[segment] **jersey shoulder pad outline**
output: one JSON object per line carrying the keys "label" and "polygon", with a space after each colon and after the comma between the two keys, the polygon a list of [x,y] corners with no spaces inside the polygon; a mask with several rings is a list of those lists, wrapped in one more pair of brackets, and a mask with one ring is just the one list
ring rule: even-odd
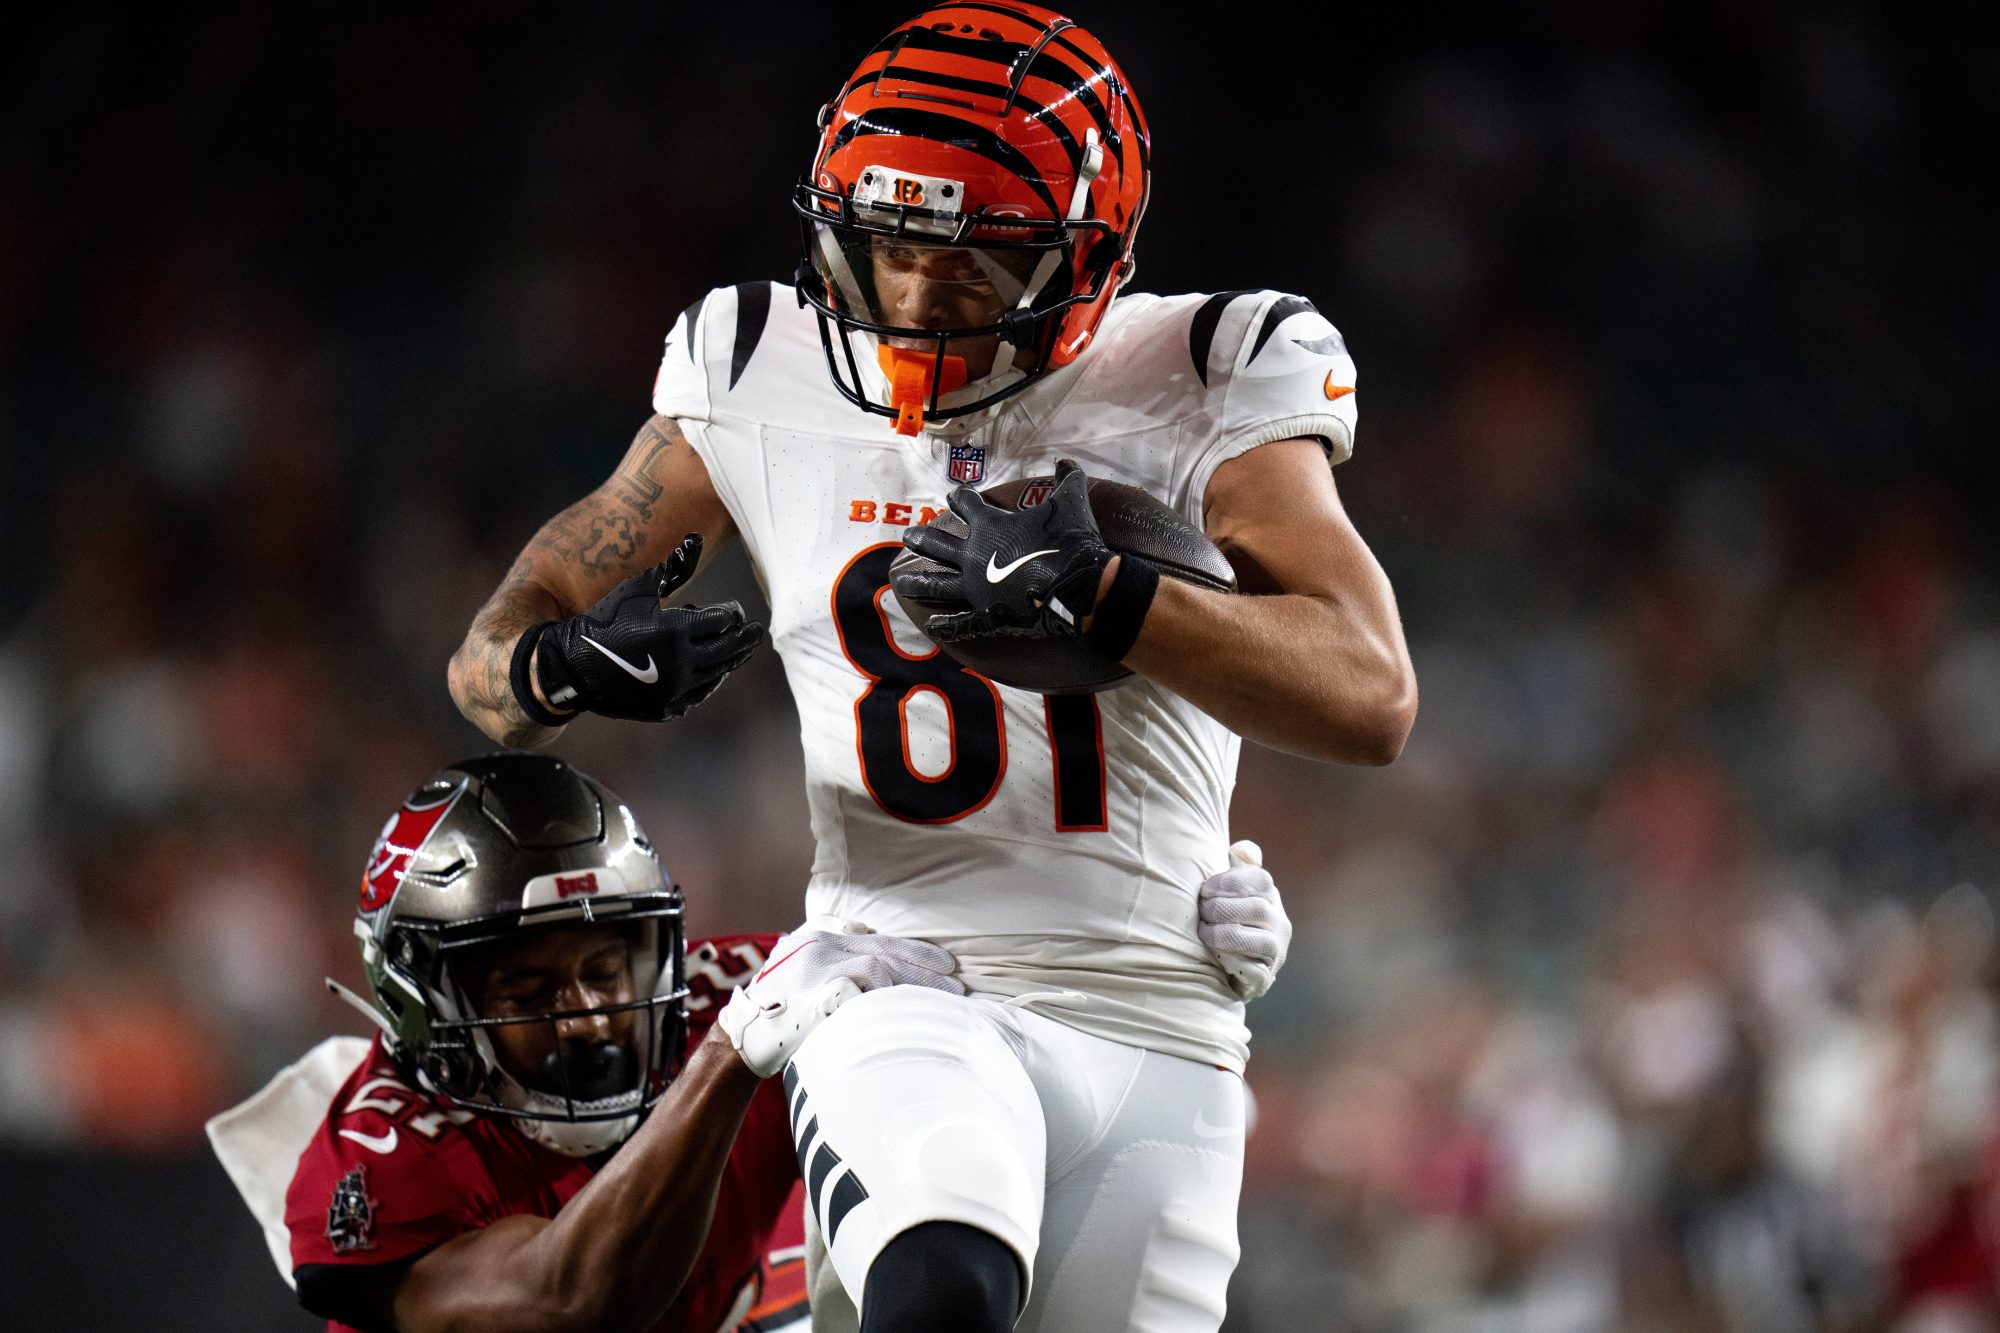
{"label": "jersey shoulder pad outline", "polygon": [[[1331,357],[1348,355],[1344,339],[1308,297],[1272,289],[1242,289],[1217,293],[1204,298],[1190,317],[1187,332],[1189,356],[1201,384],[1217,388],[1240,368],[1252,367],[1264,355],[1280,328],[1296,316],[1311,315],[1310,325],[1290,331],[1307,335],[1291,339],[1307,352]],[[1226,351],[1217,353],[1218,341]]]}
{"label": "jersey shoulder pad outline", "polygon": [[714,371],[708,376],[714,389],[724,394],[734,390],[749,367],[768,326],[773,302],[774,284],[767,281],[719,287],[701,295],[677,317],[668,335],[661,365],[660,386],[664,389],[677,369],[700,373]]}

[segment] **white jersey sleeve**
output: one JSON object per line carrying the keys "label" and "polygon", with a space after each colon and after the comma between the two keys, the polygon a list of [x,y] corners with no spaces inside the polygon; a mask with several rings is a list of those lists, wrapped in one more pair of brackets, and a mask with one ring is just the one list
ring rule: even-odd
{"label": "white jersey sleeve", "polygon": [[1267,290],[1256,292],[1224,292],[1208,298],[1194,314],[1190,330],[1190,349],[1211,398],[1219,398],[1219,431],[1193,464],[1191,495],[1203,496],[1214,471],[1223,463],[1263,444],[1290,438],[1319,438],[1333,465],[1351,455],[1357,421],[1355,365],[1338,330],[1305,297]]}
{"label": "white jersey sleeve", "polygon": [[672,417],[681,422],[708,420],[710,408],[707,371],[700,356],[703,315],[711,301],[719,300],[730,288],[706,293],[685,310],[675,322],[666,340],[663,356],[655,381],[652,403],[654,412]]}
{"label": "white jersey sleeve", "polygon": [[652,407],[656,413],[674,418],[704,464],[717,493],[754,554],[758,548],[767,478],[762,450],[741,447],[739,433],[714,429],[718,422],[752,413],[755,386],[745,382],[769,321],[774,287],[766,281],[713,289],[684,311],[668,336],[653,392]]}

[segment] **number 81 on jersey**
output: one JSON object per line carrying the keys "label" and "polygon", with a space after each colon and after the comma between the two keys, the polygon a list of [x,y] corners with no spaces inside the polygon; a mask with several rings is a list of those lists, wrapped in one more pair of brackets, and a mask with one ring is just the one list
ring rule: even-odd
{"label": "number 81 on jersey", "polygon": [[[888,570],[901,544],[884,543],[862,549],[837,577],[832,592],[832,610],[842,652],[870,684],[855,703],[857,746],[864,782],[877,805],[896,818],[915,823],[952,823],[984,807],[998,791],[1008,760],[1003,706],[999,688],[934,647],[924,654],[908,653],[895,639],[883,600],[889,591]],[[1043,696],[1054,779],[1054,827],[1059,832],[1103,831],[1108,827],[1100,713],[1093,695]],[[925,691],[941,699],[949,720],[950,760],[942,772],[928,775],[917,768],[910,753],[909,702]]]}

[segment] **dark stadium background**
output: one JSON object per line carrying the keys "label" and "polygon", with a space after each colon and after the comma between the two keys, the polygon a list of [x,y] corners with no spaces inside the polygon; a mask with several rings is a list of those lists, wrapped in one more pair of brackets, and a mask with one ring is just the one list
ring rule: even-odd
{"label": "dark stadium background", "polygon": [[[1154,126],[1157,191],[1139,243],[1139,286],[1162,292],[1272,286],[1308,294],[1344,330],[1362,368],[1360,446],[1339,484],[1397,587],[1424,695],[1414,737],[1392,769],[1343,771],[1246,751],[1234,824],[1264,844],[1299,928],[1288,972],[1253,1013],[1260,1120],[1250,1148],[1230,1330],[1996,1328],[1993,893],[2000,884],[1999,265],[1982,185],[2000,159],[2000,46],[1970,6],[1517,1],[1492,7],[1092,6],[1077,12],[1123,61]],[[643,418],[659,344],[676,313],[712,285],[789,275],[797,242],[786,193],[810,151],[814,111],[902,5],[50,6],[0,38],[0,1264],[10,1328],[302,1328],[199,1129],[326,1031],[356,1029],[318,979],[358,979],[348,918],[358,868],[380,822],[422,773],[485,745],[447,701],[442,666],[471,614],[538,520],[605,474]],[[632,799],[710,931],[790,925],[809,856],[794,716],[769,652],[672,728],[578,724],[562,749]],[[739,556],[713,585],[755,597]]]}

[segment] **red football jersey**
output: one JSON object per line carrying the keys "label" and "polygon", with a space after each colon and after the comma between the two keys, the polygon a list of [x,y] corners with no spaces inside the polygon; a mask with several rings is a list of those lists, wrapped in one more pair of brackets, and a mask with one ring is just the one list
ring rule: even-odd
{"label": "red football jersey", "polygon": [[[288,1192],[286,1212],[295,1270],[305,1265],[378,1265],[407,1260],[467,1232],[516,1214],[551,1217],[591,1179],[593,1167],[535,1144],[505,1121],[450,1106],[405,1081],[378,1036],[367,1057],[334,1097],[326,1120],[302,1154]],[[661,1333],[719,1333],[747,1314],[762,1288],[764,1259],[797,1232],[797,1169],[781,1082],[773,1078],[758,1089],[724,1172],[707,1241],[681,1293],[658,1327]],[[775,935],[715,938],[715,959],[690,974],[690,1049],[707,1033],[723,993],[760,967]],[[331,1333],[349,1333],[345,1325],[329,1323]]]}

